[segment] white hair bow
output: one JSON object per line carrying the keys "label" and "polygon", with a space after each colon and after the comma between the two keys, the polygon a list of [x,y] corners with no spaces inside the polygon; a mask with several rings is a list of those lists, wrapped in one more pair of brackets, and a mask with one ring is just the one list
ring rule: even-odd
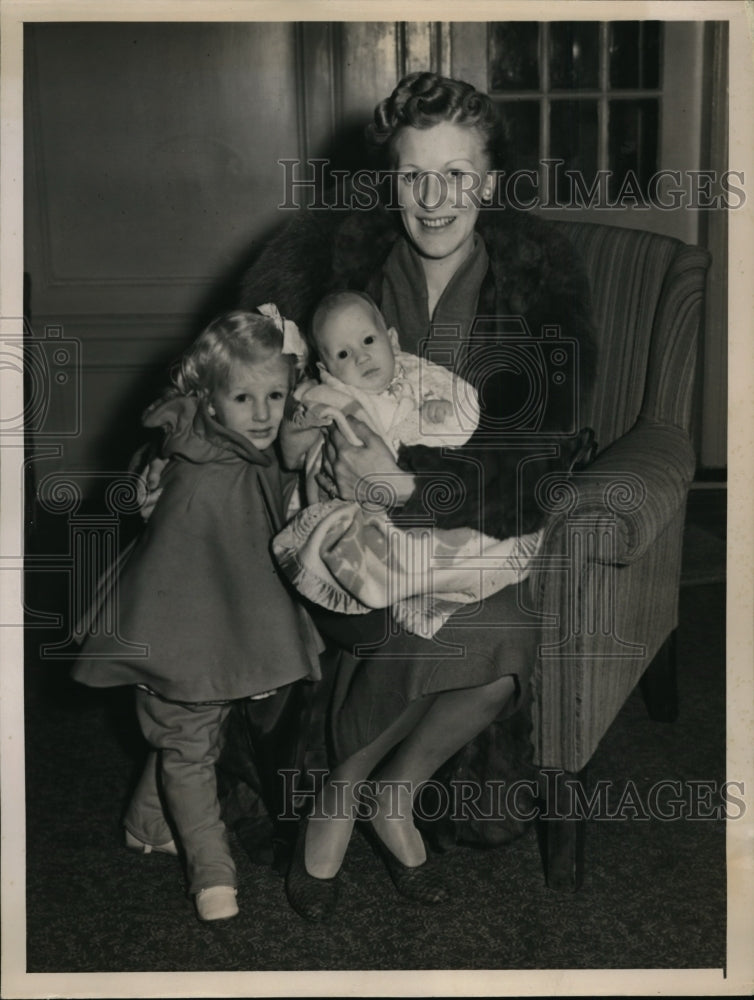
{"label": "white hair bow", "polygon": [[272,319],[276,326],[283,333],[283,340],[282,353],[292,355],[296,358],[296,367],[299,372],[305,367],[308,356],[308,348],[295,322],[283,317],[274,303],[267,303],[257,307],[258,312]]}

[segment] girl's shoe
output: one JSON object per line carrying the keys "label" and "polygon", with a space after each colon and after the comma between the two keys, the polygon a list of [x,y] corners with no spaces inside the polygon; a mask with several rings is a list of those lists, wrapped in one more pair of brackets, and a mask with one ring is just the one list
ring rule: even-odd
{"label": "girl's shoe", "polygon": [[368,841],[384,863],[398,892],[411,901],[425,905],[434,905],[447,901],[448,891],[435,863],[428,858],[418,866],[409,867],[402,863],[384,843],[379,837],[371,823],[362,824],[362,829]]}
{"label": "girl's shoe", "polygon": [[172,839],[161,845],[152,845],[142,841],[137,838],[127,829],[125,831],[125,841],[127,848],[144,854],[148,854],[154,852],[168,854],[174,856],[178,856],[178,851],[175,843]]}
{"label": "girl's shoe", "polygon": [[308,818],[301,822],[292,858],[286,877],[286,892],[290,905],[303,918],[312,921],[323,921],[329,919],[335,911],[339,892],[339,872],[333,877],[325,879],[314,877],[307,871],[305,863],[305,847]]}
{"label": "girl's shoe", "polygon": [[198,918],[203,921],[211,921],[231,919],[237,915],[239,911],[236,899],[236,889],[231,886],[219,885],[200,890],[195,897],[195,902]]}

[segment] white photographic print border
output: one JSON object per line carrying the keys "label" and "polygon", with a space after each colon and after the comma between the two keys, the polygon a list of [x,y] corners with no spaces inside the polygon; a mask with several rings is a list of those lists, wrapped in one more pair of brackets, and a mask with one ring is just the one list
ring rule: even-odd
{"label": "white photographic print border", "polygon": [[[57,0],[53,2],[2,0],[0,7],[0,104],[2,157],[0,171],[0,317],[23,316],[23,24],[47,21],[386,21],[404,18],[450,21],[527,20],[593,20],[728,21],[730,26],[729,168],[741,172],[745,197],[729,214],[728,462],[727,665],[727,778],[754,786],[754,530],[751,513],[754,493],[754,299],[754,187],[754,6],[743,2],[611,2],[567,0],[450,3],[418,0],[409,8],[395,0],[291,3],[226,0]],[[742,819],[727,824],[728,927],[726,969],[516,970],[398,970],[391,972],[26,973],[26,954],[23,633],[22,568],[17,541],[23,534],[23,441],[2,440],[0,606],[7,626],[0,629],[0,734],[2,811],[2,996],[9,998],[67,997],[402,996],[734,995],[751,993],[754,983],[751,943],[754,937],[754,811],[750,805]],[[23,411],[22,373],[3,370],[0,421]]]}

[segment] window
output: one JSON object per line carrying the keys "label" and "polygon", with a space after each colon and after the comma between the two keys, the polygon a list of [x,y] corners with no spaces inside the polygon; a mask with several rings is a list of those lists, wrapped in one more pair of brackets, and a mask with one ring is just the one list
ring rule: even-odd
{"label": "window", "polygon": [[[571,22],[496,22],[488,25],[488,92],[503,108],[509,130],[509,171],[530,170],[537,172],[539,193],[560,203],[572,196],[573,184],[565,171],[579,171],[586,186],[591,187],[599,171],[605,171],[606,195],[612,201],[629,181],[644,195],[658,164],[662,70],[663,24],[657,21]],[[563,160],[557,168],[542,161]]]}

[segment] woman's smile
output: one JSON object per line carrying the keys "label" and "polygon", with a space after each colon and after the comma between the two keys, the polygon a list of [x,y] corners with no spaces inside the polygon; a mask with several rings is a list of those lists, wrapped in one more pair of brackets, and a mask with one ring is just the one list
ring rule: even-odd
{"label": "woman's smile", "polygon": [[398,189],[401,214],[405,229],[416,250],[425,257],[457,267],[471,250],[482,196],[490,187],[492,180],[482,138],[476,130],[450,121],[444,121],[425,129],[408,127],[401,130],[394,143],[395,169],[400,180]]}
{"label": "woman's smile", "polygon": [[455,217],[451,216],[439,218],[419,218],[418,221],[426,228],[437,229],[446,227],[455,221]]}

